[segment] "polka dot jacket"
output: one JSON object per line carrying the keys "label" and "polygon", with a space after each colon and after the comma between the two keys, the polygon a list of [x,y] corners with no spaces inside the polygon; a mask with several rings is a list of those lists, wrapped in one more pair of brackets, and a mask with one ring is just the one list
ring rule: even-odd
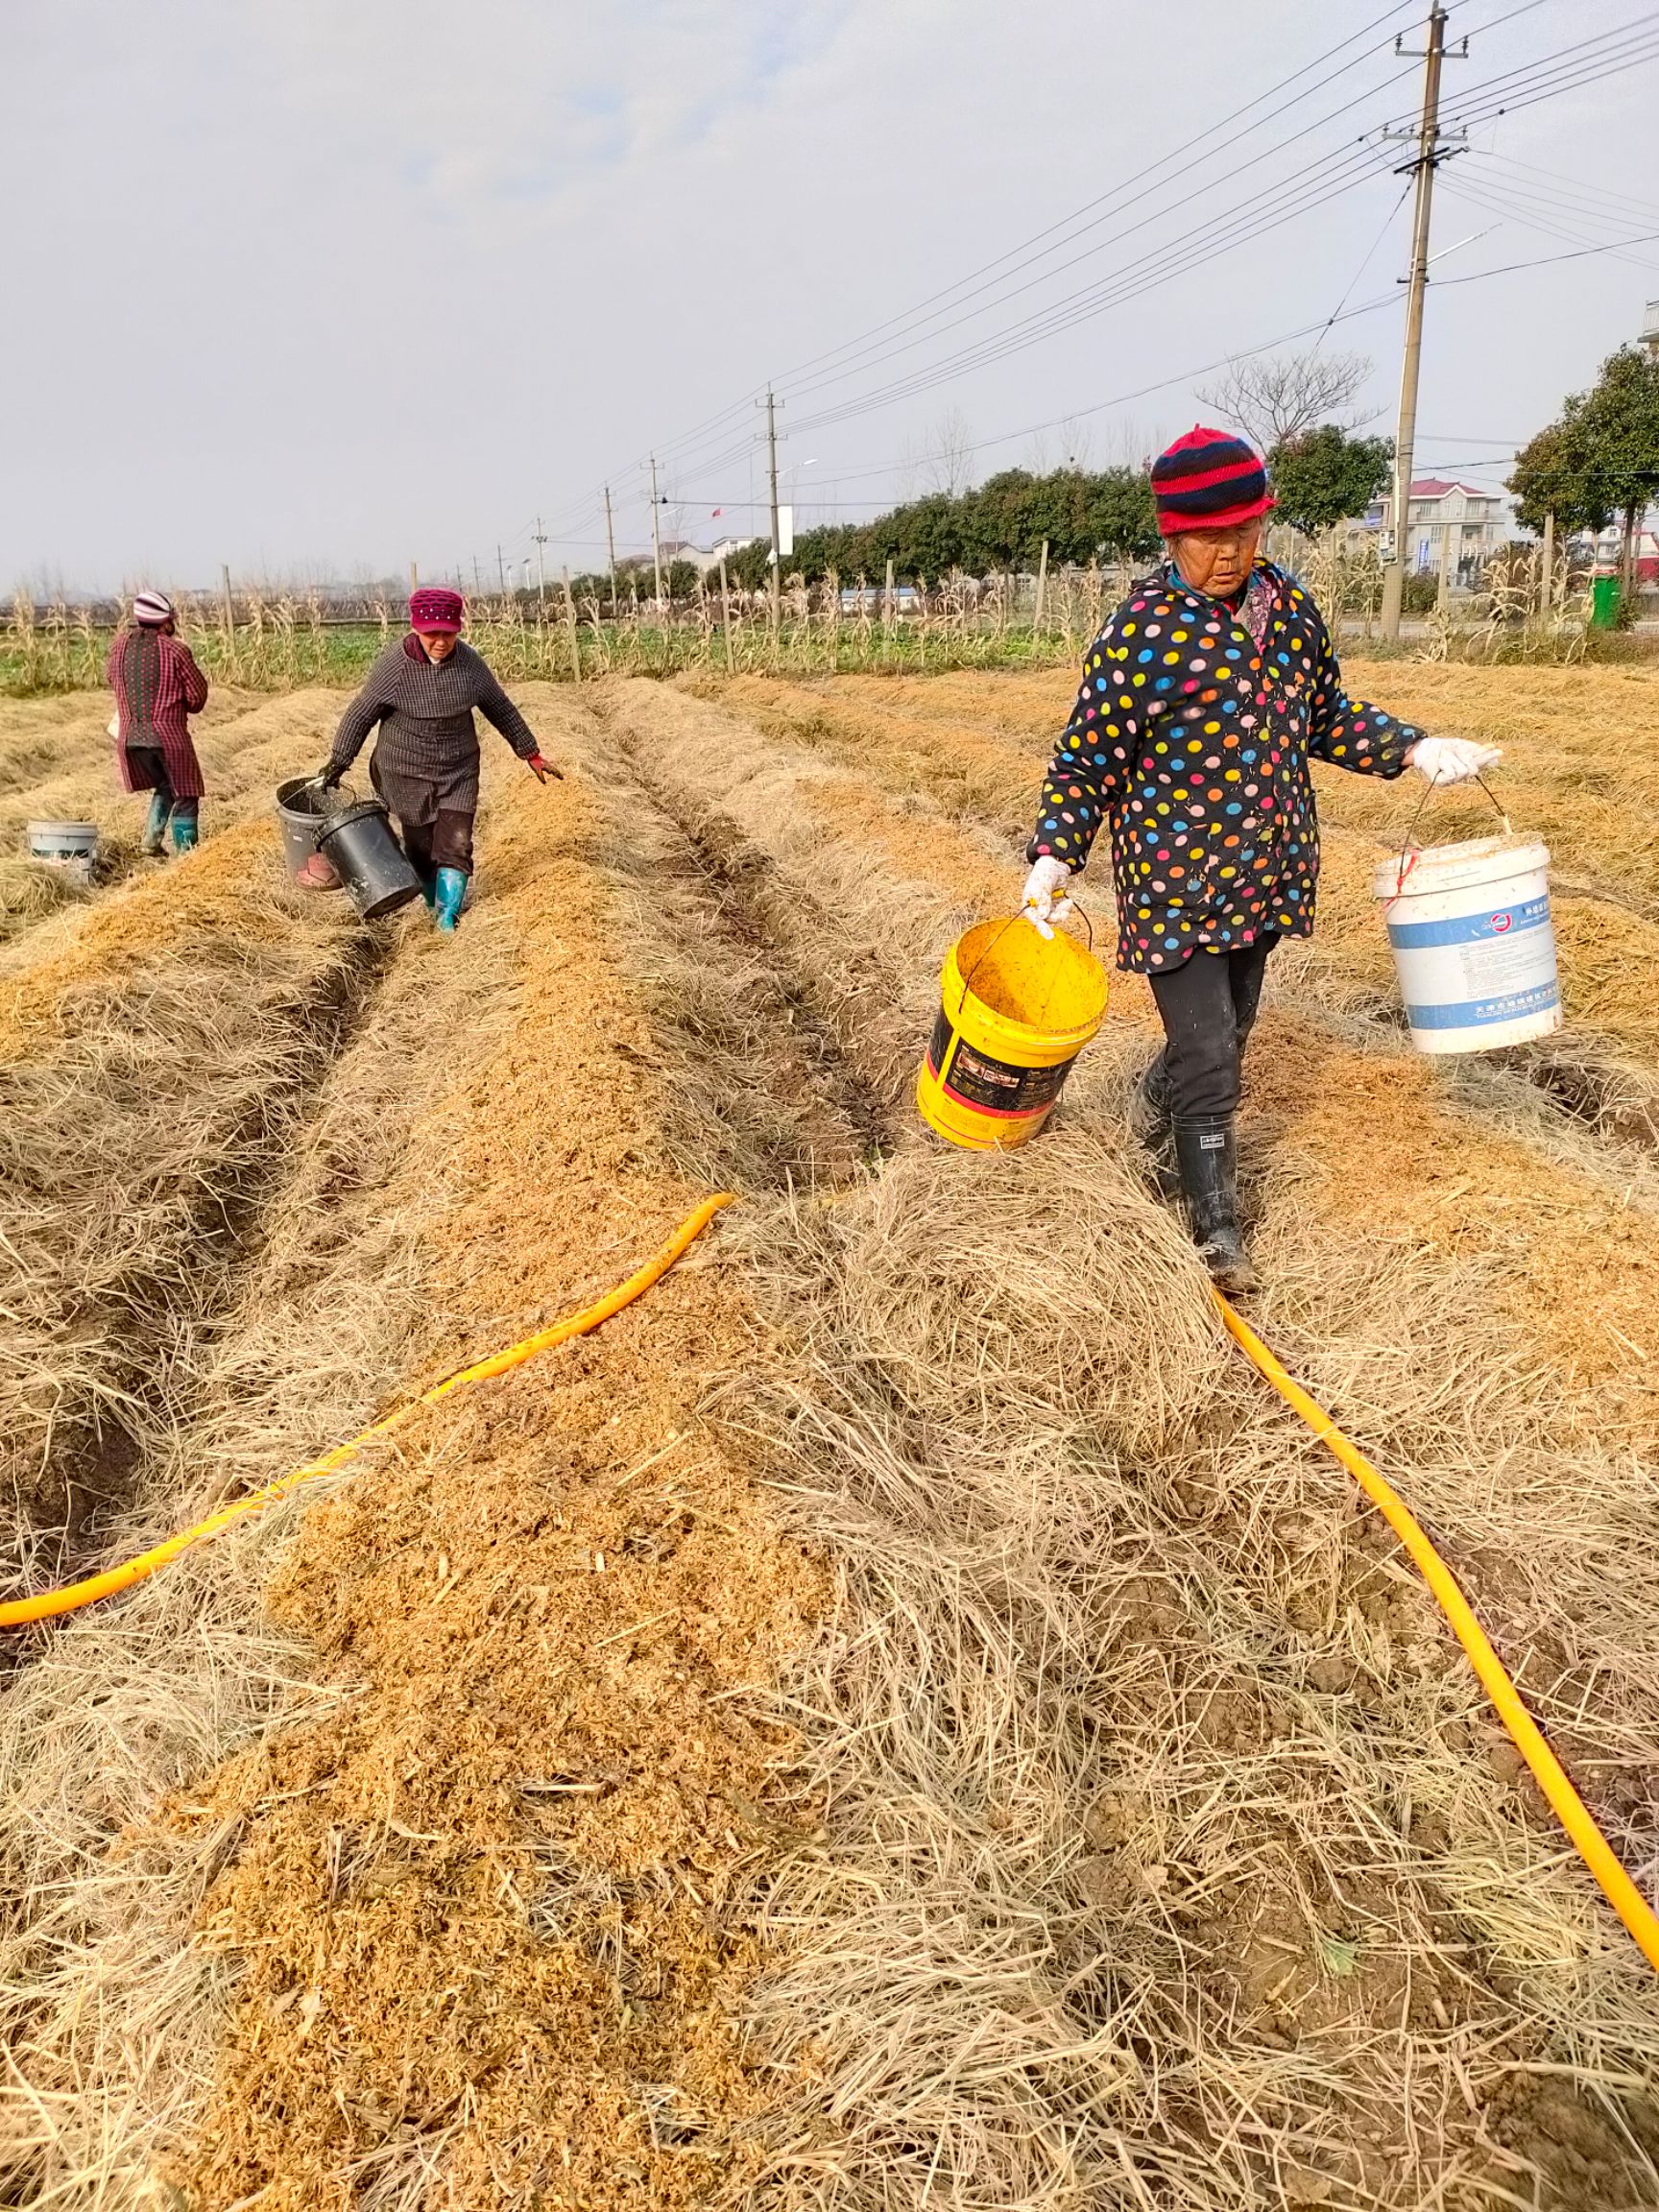
{"label": "polka dot jacket", "polygon": [[1335,653],[1318,610],[1293,576],[1264,561],[1257,565],[1239,613],[1185,586],[1171,563],[1136,586],[1088,650],[1079,695],[1045,781],[1029,860],[1051,854],[1081,870],[1103,819],[1108,822],[1119,927],[1118,965],[1140,974],[1176,968],[1196,949],[1238,949],[1263,934],[1309,935],[1312,929],[1319,850],[1310,756],[1359,773],[1397,777],[1421,731],[1344,695]]}

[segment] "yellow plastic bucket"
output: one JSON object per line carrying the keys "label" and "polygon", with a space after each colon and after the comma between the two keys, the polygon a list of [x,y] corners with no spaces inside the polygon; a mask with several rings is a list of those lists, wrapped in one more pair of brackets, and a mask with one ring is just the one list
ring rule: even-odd
{"label": "yellow plastic bucket", "polygon": [[964,933],[948,955],[942,974],[941,1006],[918,1080],[916,1104],[930,1128],[953,1143],[977,1150],[1022,1146],[1043,1126],[1072,1065],[1104,1019],[1109,988],[1107,973],[1088,949],[1060,930],[1046,940],[1029,923],[1017,919],[985,921]]}

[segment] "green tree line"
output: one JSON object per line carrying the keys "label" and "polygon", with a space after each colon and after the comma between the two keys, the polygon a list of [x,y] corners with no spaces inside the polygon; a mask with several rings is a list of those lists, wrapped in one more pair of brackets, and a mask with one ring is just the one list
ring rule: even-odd
{"label": "green tree line", "polygon": [[1659,362],[1635,347],[1625,345],[1604,361],[1596,383],[1589,390],[1569,396],[1558,418],[1539,431],[1521,451],[1506,485],[1516,499],[1517,518],[1539,533],[1551,514],[1559,532],[1601,531],[1617,519],[1623,523],[1627,580],[1636,530],[1648,504],[1659,495]]}
{"label": "green tree line", "polygon": [[[1151,561],[1161,548],[1147,471],[1121,467],[1094,472],[1067,469],[1041,475],[1019,469],[1003,471],[963,493],[928,493],[865,522],[815,528],[799,534],[785,569],[813,585],[833,571],[844,584],[882,581],[889,560],[899,581],[937,580],[954,571],[975,576],[1035,570],[1046,541],[1050,565]],[[1280,500],[1279,517],[1311,535],[1363,512],[1388,479],[1391,441],[1350,437],[1334,425],[1322,425],[1286,441],[1269,457],[1269,472]],[[736,550],[726,564],[732,584],[753,590],[765,587],[770,571],[770,542],[763,537]],[[682,560],[664,565],[664,588],[675,600],[694,594],[697,571],[691,563]],[[642,598],[656,589],[652,564],[633,557],[618,586],[625,600],[636,579]],[[602,576],[583,576],[573,584],[579,597],[608,601],[610,583]]]}
{"label": "green tree line", "polygon": [[[1007,470],[960,494],[938,493],[906,502],[867,522],[817,528],[799,534],[786,566],[812,584],[832,570],[848,584],[860,577],[880,582],[890,559],[900,580],[937,579],[954,570],[978,576],[1035,568],[1046,539],[1051,564],[1146,559],[1157,553],[1159,541],[1148,477],[1142,471],[1118,467],[1094,473],[1067,469],[1040,476],[1022,469]],[[757,589],[769,573],[769,545],[763,541],[738,550],[728,565],[733,581]]]}

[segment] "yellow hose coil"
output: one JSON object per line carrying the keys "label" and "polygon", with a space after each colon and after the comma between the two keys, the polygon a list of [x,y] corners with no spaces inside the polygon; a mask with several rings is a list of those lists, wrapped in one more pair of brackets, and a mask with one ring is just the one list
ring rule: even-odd
{"label": "yellow hose coil", "polygon": [[190,1528],[115,1567],[68,1585],[0,1605],[0,1627],[17,1626],[70,1612],[132,1586],[192,1546],[244,1516],[282,1498],[305,1482],[334,1472],[369,1442],[393,1431],[421,1407],[434,1404],[464,1385],[494,1377],[574,1336],[593,1331],[654,1285],[678,1260],[733,1195],[726,1192],[705,1201],[680,1226],[649,1262],[593,1304],[506,1349],[453,1373],[316,1460],[223,1507]]}
{"label": "yellow hose coil", "polygon": [[1659,1971],[1659,1919],[1621,1863],[1532,1718],[1453,1575],[1407,1506],[1383,1477],[1293,1378],[1219,1291],[1212,1291],[1225,1327],[1261,1373],[1353,1475],[1388,1522],[1431,1587],[1508,1732],[1580,1856],[1650,1964]]}

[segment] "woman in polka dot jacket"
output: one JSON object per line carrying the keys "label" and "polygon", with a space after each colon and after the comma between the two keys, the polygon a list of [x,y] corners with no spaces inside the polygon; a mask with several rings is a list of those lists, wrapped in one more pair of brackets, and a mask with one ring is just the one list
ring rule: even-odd
{"label": "woman in polka dot jacket", "polygon": [[1109,827],[1120,967],[1148,975],[1165,1027],[1166,1044],[1146,1076],[1142,1096],[1159,1123],[1171,1124],[1181,1180],[1204,1257],[1221,1287],[1243,1291],[1255,1286],[1238,1224],[1234,1128],[1244,1046],[1256,1014],[1267,955],[1281,937],[1311,933],[1320,852],[1310,758],[1391,779],[1411,763],[1432,781],[1457,781],[1496,760],[1496,750],[1431,736],[1344,695],[1335,652],[1319,613],[1295,578],[1257,555],[1262,516],[1272,505],[1262,462],[1248,445],[1220,431],[1196,428],[1158,459],[1151,479],[1169,559],[1132,590],[1087,652],[1080,693],[1045,782],[1025,894],[1026,916],[1043,931],[1070,910],[1060,888],[1084,866],[1102,822]]}

